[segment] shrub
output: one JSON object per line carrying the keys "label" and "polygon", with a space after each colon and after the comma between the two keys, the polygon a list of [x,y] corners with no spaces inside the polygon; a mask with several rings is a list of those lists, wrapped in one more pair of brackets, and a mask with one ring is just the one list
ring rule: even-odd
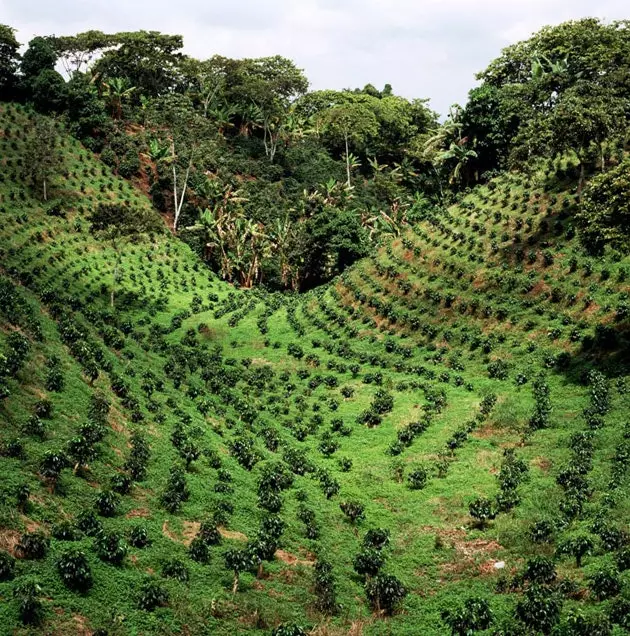
{"label": "shrub", "polygon": [[594,541],[590,536],[581,534],[568,538],[561,542],[557,549],[557,553],[560,555],[566,555],[573,556],[576,561],[576,567],[580,568],[582,564],[582,560],[584,556],[591,554],[594,548]]}
{"label": "shrub", "polygon": [[389,530],[381,528],[374,528],[368,530],[364,536],[362,543],[363,547],[367,549],[372,549],[381,550],[388,546],[390,542],[390,534]]}
{"label": "shrub", "polygon": [[118,533],[114,531],[100,533],[96,538],[95,545],[98,556],[102,560],[110,563],[114,565],[121,565],[127,553],[128,548],[122,536]]}
{"label": "shrub", "polygon": [[380,570],[385,561],[385,558],[380,549],[369,547],[364,547],[355,557],[353,564],[354,570],[360,575],[368,577],[375,576]]}
{"label": "shrub", "polygon": [[336,586],[332,570],[332,565],[328,562],[322,559],[318,559],[314,569],[314,588],[317,598],[316,605],[318,610],[323,613],[330,615],[335,614],[338,608],[338,604],[336,598]]}
{"label": "shrub", "polygon": [[120,497],[113,491],[104,491],[98,495],[95,501],[95,508],[101,516],[108,517],[112,517],[116,515],[120,501]]}
{"label": "shrub", "polygon": [[44,607],[40,597],[42,591],[40,585],[34,581],[27,580],[18,583],[14,589],[13,594],[18,602],[18,611],[21,621],[25,624],[37,625],[42,621],[44,613]]}
{"label": "shrub", "polygon": [[539,631],[548,635],[559,620],[562,604],[561,599],[547,588],[538,585],[534,585],[526,590],[524,598],[517,603],[516,614],[521,621],[531,630],[535,632]]}
{"label": "shrub", "polygon": [[35,531],[30,533],[29,532],[22,534],[19,542],[16,547],[17,550],[22,557],[26,559],[43,559],[47,554],[50,544],[50,540],[42,531]]}
{"label": "shrub", "polygon": [[185,564],[180,559],[174,558],[163,563],[161,571],[161,575],[166,578],[172,578],[181,582],[189,581],[189,571]]}
{"label": "shrub", "polygon": [[621,582],[617,572],[610,569],[600,569],[589,577],[589,587],[599,600],[605,600],[618,595],[621,590]]}
{"label": "shrub", "polygon": [[0,581],[7,581],[12,579],[14,575],[15,565],[15,558],[7,552],[3,550],[0,550]]}
{"label": "shrub", "polygon": [[129,535],[128,541],[131,546],[140,549],[150,545],[151,541],[148,531],[146,527],[147,526],[139,525],[134,527],[130,530]]}
{"label": "shrub", "polygon": [[417,467],[410,472],[407,478],[408,483],[409,487],[413,490],[419,490],[424,488],[426,484],[428,479],[428,475],[427,470],[423,467]]}
{"label": "shrub", "polygon": [[339,504],[341,510],[351,523],[355,523],[365,518],[365,510],[364,506],[361,502],[355,501],[344,501]]}
{"label": "shrub", "polygon": [[523,578],[533,583],[546,584],[553,582],[557,576],[555,565],[551,560],[545,557],[534,557],[527,561],[523,574]]}
{"label": "shrub", "polygon": [[139,608],[147,611],[151,611],[157,607],[166,605],[169,600],[169,595],[167,590],[154,578],[148,577],[143,582],[138,590],[137,603]]}
{"label": "shrub", "polygon": [[81,532],[69,521],[63,521],[53,526],[51,534],[55,539],[63,541],[78,541],[81,537]]}
{"label": "shrub", "polygon": [[407,595],[407,591],[401,582],[394,575],[383,574],[375,577],[367,581],[365,585],[366,595],[370,604],[375,611],[391,615]]}
{"label": "shrub", "polygon": [[201,536],[196,536],[191,542],[188,549],[189,554],[191,559],[199,563],[206,564],[210,562],[210,553],[208,545]]}
{"label": "shrub", "polygon": [[469,512],[475,521],[477,526],[481,528],[485,528],[486,522],[493,519],[496,517],[496,513],[493,507],[493,503],[490,499],[479,497],[469,503]]}
{"label": "shrub", "polygon": [[482,631],[488,629],[493,619],[492,613],[488,601],[482,598],[467,598],[463,604],[456,608],[451,610],[446,610],[442,612],[442,619],[450,629],[453,636],[467,636],[471,635],[476,631]]}
{"label": "shrub", "polygon": [[99,534],[102,530],[102,524],[93,511],[89,510],[85,510],[77,516],[77,520],[76,522],[77,528],[87,535],[93,537]]}
{"label": "shrub", "polygon": [[70,549],[61,554],[57,561],[57,568],[62,581],[67,588],[83,592],[92,587],[92,577],[90,565],[84,552],[76,549]]}

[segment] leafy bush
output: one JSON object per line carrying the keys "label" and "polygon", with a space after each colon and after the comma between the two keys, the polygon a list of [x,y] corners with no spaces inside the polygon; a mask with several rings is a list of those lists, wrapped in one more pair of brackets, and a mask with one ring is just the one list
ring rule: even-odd
{"label": "leafy bush", "polygon": [[41,531],[23,533],[16,547],[17,550],[22,557],[26,559],[43,559],[46,555],[50,546],[50,539]]}
{"label": "leafy bush", "polygon": [[151,611],[157,607],[166,605],[169,600],[168,590],[155,579],[148,577],[143,582],[139,588],[137,596],[137,604],[139,608],[147,611]]}
{"label": "leafy bush", "polygon": [[61,554],[57,560],[57,568],[63,583],[68,588],[83,592],[90,588],[93,582],[92,578],[91,569],[85,553],[77,549],[70,549]]}
{"label": "leafy bush", "polygon": [[181,582],[189,581],[189,571],[185,564],[179,558],[173,558],[163,563],[161,573],[164,578],[172,578]]}
{"label": "leafy bush", "polygon": [[12,579],[14,575],[15,565],[15,561],[14,557],[4,550],[0,550],[0,581],[7,581]]}
{"label": "leafy bush", "polygon": [[41,598],[42,591],[40,586],[36,581],[27,580],[19,583],[14,587],[13,594],[18,602],[18,612],[21,620],[24,624],[37,625],[42,621],[44,614],[44,607]]}
{"label": "leafy bush", "polygon": [[122,536],[118,533],[114,531],[101,532],[96,538],[95,543],[96,550],[98,555],[101,560],[108,562],[114,565],[121,565],[127,553],[128,548]]}
{"label": "leafy bush", "polygon": [[370,604],[375,611],[391,615],[404,599],[407,594],[407,590],[403,585],[395,576],[386,574],[381,574],[367,581],[365,585],[366,595]]}
{"label": "leafy bush", "polygon": [[141,525],[137,525],[132,528],[129,533],[128,541],[130,546],[137,548],[143,548],[151,544],[151,540],[149,536],[148,530],[145,526]]}
{"label": "leafy bush", "polygon": [[450,629],[453,636],[468,636],[477,631],[482,631],[488,629],[493,620],[493,616],[488,601],[482,598],[468,598],[458,608],[442,611],[442,619]]}

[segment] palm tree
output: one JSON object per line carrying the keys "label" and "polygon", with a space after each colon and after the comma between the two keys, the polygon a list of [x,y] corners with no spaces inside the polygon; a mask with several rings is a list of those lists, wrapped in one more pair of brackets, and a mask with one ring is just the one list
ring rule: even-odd
{"label": "palm tree", "polygon": [[130,96],[136,88],[134,87],[129,87],[126,79],[116,77],[103,82],[103,95],[109,98],[110,106],[112,110],[112,117],[115,119],[122,119],[122,102]]}

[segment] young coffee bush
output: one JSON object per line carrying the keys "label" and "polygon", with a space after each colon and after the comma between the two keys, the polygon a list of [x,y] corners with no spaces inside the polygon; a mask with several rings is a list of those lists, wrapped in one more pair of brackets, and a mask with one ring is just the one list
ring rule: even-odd
{"label": "young coffee bush", "polygon": [[442,612],[442,619],[450,629],[453,636],[468,636],[478,631],[482,631],[488,629],[493,620],[493,616],[488,601],[483,598],[467,598],[463,604],[456,608],[451,610],[446,610]]}
{"label": "young coffee bush", "polygon": [[66,520],[54,525],[51,532],[52,536],[56,539],[62,541],[76,541],[80,539],[82,534],[80,530],[74,526],[71,522]]}
{"label": "young coffee bush", "polygon": [[486,498],[478,497],[469,504],[469,512],[471,516],[475,521],[475,525],[482,529],[485,527],[488,521],[494,519],[496,516],[492,501]]}
{"label": "young coffee bush", "polygon": [[79,530],[88,536],[95,537],[102,531],[103,527],[101,522],[92,510],[85,510],[77,516],[76,525]]}
{"label": "young coffee bush", "polygon": [[363,548],[355,557],[353,564],[354,569],[359,575],[367,577],[374,577],[380,570],[385,561],[385,557],[380,549],[370,547],[368,548]]}
{"label": "young coffee bush", "polygon": [[423,467],[417,467],[410,472],[407,478],[409,488],[413,490],[419,490],[425,487],[426,483],[428,479],[428,475],[427,470]]}
{"label": "young coffee bush", "polygon": [[589,587],[598,600],[605,600],[617,596],[621,590],[621,581],[617,572],[611,569],[600,569],[589,577]]}
{"label": "young coffee bush", "polygon": [[0,581],[6,581],[10,580],[14,577],[15,563],[15,558],[7,552],[3,550],[0,550]]}
{"label": "young coffee bush", "polygon": [[29,532],[22,534],[19,542],[16,547],[17,550],[22,557],[26,559],[43,559],[47,554],[50,544],[50,540],[42,531],[35,531],[30,533]]}
{"label": "young coffee bush", "polygon": [[133,547],[141,549],[151,544],[148,531],[146,527],[147,526],[139,525],[134,527],[129,531],[128,543]]}
{"label": "young coffee bush", "polygon": [[118,494],[112,491],[104,491],[98,495],[95,501],[95,508],[101,516],[108,517],[113,517],[116,515],[120,501],[120,498]]}
{"label": "young coffee bush", "polygon": [[351,523],[356,523],[361,520],[365,519],[365,509],[363,503],[356,501],[351,500],[347,501],[344,501],[339,504],[340,508],[344,514]]}
{"label": "young coffee bush", "polygon": [[98,555],[101,560],[108,562],[114,565],[121,565],[127,553],[128,548],[121,535],[115,531],[101,532],[96,538],[95,543],[96,550]]}
{"label": "young coffee bush", "polygon": [[195,561],[202,564],[206,564],[210,562],[210,552],[208,544],[203,539],[201,536],[196,536],[191,542],[188,550],[190,558]]}
{"label": "young coffee bush", "polygon": [[64,585],[70,589],[83,592],[89,589],[93,583],[90,565],[84,552],[77,549],[70,549],[61,554],[57,561],[57,569]]}
{"label": "young coffee bush", "polygon": [[37,582],[27,580],[17,584],[12,592],[18,603],[18,613],[23,624],[34,625],[38,625],[43,620],[44,614],[44,607],[41,598],[42,591],[40,586]]}
{"label": "young coffee bush", "polygon": [[362,544],[365,549],[370,549],[381,550],[387,547],[390,542],[390,534],[389,530],[381,528],[374,528],[368,530],[364,536]]}
{"label": "young coffee bush", "polygon": [[137,604],[139,608],[148,611],[152,611],[157,607],[166,605],[169,600],[169,596],[168,591],[160,582],[153,578],[147,577],[139,588],[137,596]]}
{"label": "young coffee bush", "polygon": [[161,573],[164,578],[172,578],[181,582],[189,581],[189,571],[185,564],[180,559],[174,558],[163,563]]}
{"label": "young coffee bush", "polygon": [[404,586],[395,576],[386,574],[380,574],[371,579],[366,582],[365,587],[366,595],[370,604],[375,611],[391,615],[404,599],[407,594],[407,590]]}

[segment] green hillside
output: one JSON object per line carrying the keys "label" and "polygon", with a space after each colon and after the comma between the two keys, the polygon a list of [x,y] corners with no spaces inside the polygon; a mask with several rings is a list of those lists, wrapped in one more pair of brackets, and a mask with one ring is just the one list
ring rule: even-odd
{"label": "green hillside", "polygon": [[[30,633],[19,617],[39,603],[44,634],[269,633],[280,624],[295,623],[318,634],[442,634],[450,631],[442,616],[470,598],[488,600],[498,633],[520,633],[515,618],[552,599],[566,626],[608,615],[622,634],[627,605],[614,586],[627,588],[628,458],[627,328],[628,258],[586,258],[570,224],[576,193],[552,171],[531,176],[505,175],[477,188],[441,216],[429,213],[411,230],[346,271],[335,283],[300,296],[238,289],[218,280],[188,247],[162,230],[124,246],[115,309],[109,306],[116,253],[91,233],[87,213],[103,201],[150,207],[143,194],[118,177],[70,137],[62,133],[63,166],[53,187],[64,190],[64,209],[35,200],[20,178],[28,135],[39,115],[15,104],[1,104],[0,117],[2,278],[0,284],[2,370],[0,416],[2,488],[0,614],[6,633]],[[380,607],[374,596],[393,574],[407,593],[390,618],[385,592]],[[581,568],[565,546],[577,536],[588,538]]]}
{"label": "green hillside", "polygon": [[425,100],[401,98],[391,87],[309,91],[305,73],[283,57],[197,60],[183,53],[183,37],[147,31],[36,37],[22,49],[11,26],[0,28],[0,634],[100,635],[435,636],[619,636],[630,631],[630,179],[630,89],[630,23],[585,19],[547,28],[504,50],[481,74],[464,107],[454,107],[441,123]]}

